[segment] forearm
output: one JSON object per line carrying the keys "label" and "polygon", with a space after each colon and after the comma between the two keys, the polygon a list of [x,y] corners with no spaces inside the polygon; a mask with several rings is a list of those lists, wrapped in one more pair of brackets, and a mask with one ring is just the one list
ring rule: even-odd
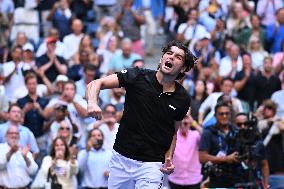
{"label": "forearm", "polygon": [[87,85],[86,96],[87,102],[90,103],[97,104],[98,102],[99,93],[101,89],[101,82],[97,81],[99,80],[95,80],[93,81]]}
{"label": "forearm", "polygon": [[73,102],[75,108],[80,116],[83,117],[83,118],[88,116],[87,109],[83,108],[79,103],[75,102]]}
{"label": "forearm", "polygon": [[199,158],[201,163],[206,163],[210,161],[211,162],[214,164],[218,164],[225,163],[226,161],[226,156],[219,157],[211,155],[210,156],[207,152],[201,151],[199,153]]}
{"label": "forearm", "polygon": [[242,91],[242,89],[246,83],[247,81],[247,77],[245,76],[242,80],[235,82],[235,85],[234,86],[238,93],[241,89]]}
{"label": "forearm", "polygon": [[59,73],[64,75],[67,74],[67,69],[66,65],[62,64],[56,59],[55,60],[55,66]]}
{"label": "forearm", "polygon": [[262,160],[262,168],[261,168],[263,180],[263,184],[266,188],[269,184],[269,168],[268,161],[266,160]]}

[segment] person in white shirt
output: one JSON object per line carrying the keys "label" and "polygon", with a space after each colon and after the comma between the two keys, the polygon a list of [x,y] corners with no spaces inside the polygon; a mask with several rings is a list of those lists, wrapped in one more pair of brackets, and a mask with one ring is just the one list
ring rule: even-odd
{"label": "person in white shirt", "polygon": [[[231,96],[234,84],[233,85],[233,80],[229,78],[224,78],[221,83],[221,92],[215,92],[209,95],[204,101],[201,105],[199,109],[198,119],[198,123],[204,127],[206,127],[210,125],[212,120],[211,119],[213,116],[214,118],[215,111],[214,109],[217,103],[218,98],[222,95],[226,95]],[[232,97],[232,105],[234,109],[237,112],[242,112],[243,110],[240,100],[236,98]],[[209,108],[210,112],[205,116],[205,113]]]}
{"label": "person in white shirt", "polygon": [[[48,32],[48,35],[46,39],[48,39],[50,37],[56,38],[57,40],[56,42],[55,53],[58,56],[64,57],[62,58],[67,59],[66,52],[66,48],[64,44],[64,43],[59,40],[59,34],[57,29],[55,28],[50,28]],[[39,57],[45,54],[46,54],[47,50],[47,43],[45,39],[44,43],[43,41],[38,48],[36,53],[36,57]]]}
{"label": "person in white shirt", "polygon": [[104,106],[103,112],[103,116],[101,120],[97,120],[96,122],[91,124],[88,126],[88,130],[91,130],[95,128],[99,128],[102,132],[104,136],[104,142],[103,147],[106,149],[112,150],[116,137],[116,135],[118,131],[119,123],[117,123],[116,115],[117,111],[116,107],[112,104],[108,104]]}
{"label": "person in white shirt", "polygon": [[6,142],[0,144],[0,188],[27,188],[27,187],[31,181],[31,175],[35,174],[38,168],[38,166],[34,160],[30,151],[29,145],[19,149],[19,136],[20,138],[19,130],[17,126],[10,126],[6,133]]}
{"label": "person in white shirt", "polygon": [[219,75],[223,77],[227,77],[234,78],[237,72],[237,71],[241,71],[243,66],[242,59],[240,55],[240,50],[238,46],[239,45],[233,44],[229,49],[229,55],[226,56],[222,58],[220,63],[219,70]]}
{"label": "person in white shirt", "polygon": [[3,65],[5,89],[5,94],[9,101],[12,101],[13,96],[13,92],[20,86],[24,86],[25,85],[24,80],[23,70],[27,70],[32,67],[31,66],[22,62],[22,51],[23,53],[21,46],[17,46],[12,49],[12,61],[4,63]]}
{"label": "person in white shirt", "polygon": [[54,115],[56,107],[58,107],[59,104],[63,104],[67,106],[67,109],[70,114],[70,118],[72,119],[72,122],[78,126],[79,134],[81,136],[81,143],[83,142],[86,132],[87,125],[89,124],[89,121],[94,121],[90,118],[91,119],[85,119],[88,115],[87,110],[87,103],[81,96],[76,94],[76,86],[74,82],[72,81],[67,81],[64,85],[62,93],[59,97],[60,98],[55,98],[51,99],[49,103],[46,107],[44,111],[44,114],[48,117]]}
{"label": "person in white shirt", "polygon": [[177,40],[182,41],[186,40],[185,41],[185,42],[190,44],[190,42],[195,40],[196,42],[196,39],[200,38],[200,35],[204,35],[202,34],[206,33],[206,28],[198,23],[198,10],[196,9],[191,9],[188,14],[188,19],[186,23],[182,23],[178,28],[177,35]]}
{"label": "person in white shirt", "polygon": [[82,29],[83,31],[83,25],[80,19],[74,19],[72,22],[72,26],[71,26],[73,33],[72,33],[68,35],[63,38],[63,42],[66,48],[65,51],[66,49],[65,55],[66,59],[70,59],[79,49],[79,45],[81,40],[83,36]]}

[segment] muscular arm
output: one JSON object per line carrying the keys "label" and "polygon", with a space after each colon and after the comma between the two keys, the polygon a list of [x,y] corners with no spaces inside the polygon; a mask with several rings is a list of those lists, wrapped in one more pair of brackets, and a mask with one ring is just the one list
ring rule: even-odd
{"label": "muscular arm", "polygon": [[86,96],[88,104],[91,103],[97,103],[97,101],[99,94],[100,90],[104,89],[108,89],[117,88],[119,87],[119,83],[118,78],[116,74],[113,74],[96,80],[94,80],[87,85]]}
{"label": "muscular arm", "polygon": [[99,119],[101,119],[101,110],[97,104],[98,104],[98,99],[100,90],[105,89],[118,88],[119,86],[119,82],[118,78],[116,74],[113,74],[108,76],[92,81],[87,86],[86,95],[88,106],[88,114],[91,116],[93,116]]}

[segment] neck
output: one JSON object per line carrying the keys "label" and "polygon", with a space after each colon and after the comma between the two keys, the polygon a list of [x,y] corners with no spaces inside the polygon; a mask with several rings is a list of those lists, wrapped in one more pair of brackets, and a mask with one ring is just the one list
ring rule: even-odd
{"label": "neck", "polygon": [[29,96],[34,100],[38,99],[37,98],[37,94],[35,93],[29,93]]}
{"label": "neck", "polygon": [[109,130],[113,130],[114,128],[114,123],[111,123],[107,124],[107,125],[109,129]]}
{"label": "neck", "polygon": [[175,79],[176,78],[173,78],[177,76],[172,77],[174,76],[168,76],[168,77],[163,74],[159,69],[158,72],[156,74],[157,79],[159,83],[163,86],[163,92],[174,92],[175,88]]}
{"label": "neck", "polygon": [[203,95],[202,94],[198,94],[198,92],[195,96],[196,101],[197,100],[201,100]]}
{"label": "neck", "polygon": [[229,126],[227,125],[223,125],[219,124],[219,126],[220,130],[226,134],[227,134],[229,130]]}
{"label": "neck", "polygon": [[9,121],[12,126],[18,126],[19,123],[16,121],[11,120]]}

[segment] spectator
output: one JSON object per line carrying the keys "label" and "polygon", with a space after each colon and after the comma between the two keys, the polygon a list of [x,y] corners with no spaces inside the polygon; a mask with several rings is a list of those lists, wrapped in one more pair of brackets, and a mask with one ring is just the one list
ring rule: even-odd
{"label": "spectator", "polygon": [[48,99],[43,98],[37,95],[36,91],[37,89],[37,78],[35,74],[29,73],[25,78],[25,83],[28,93],[25,97],[21,98],[17,101],[17,103],[23,111],[25,116],[24,117],[24,125],[30,129],[35,136],[40,149],[40,150],[45,151],[46,149],[44,133],[43,127],[45,119],[45,115],[43,114],[43,110],[48,103]]}
{"label": "spectator", "polygon": [[251,38],[253,37],[259,40],[260,43],[262,47],[265,45],[265,31],[261,26],[260,20],[261,22],[261,20],[259,16],[255,14],[254,14],[250,16],[250,20],[252,27],[250,28],[246,28],[238,33],[235,38],[236,38],[237,43],[240,45],[241,49],[250,49],[249,44],[248,44]]}
{"label": "spectator", "polygon": [[202,0],[198,5],[198,6],[200,13],[199,20],[200,18],[200,23],[206,27],[208,31],[210,31],[211,32],[214,28],[218,19],[224,18],[227,16],[228,12],[228,2],[224,0]]}
{"label": "spectator", "polygon": [[228,34],[228,35],[233,37],[234,36],[247,27],[250,27],[251,25],[248,14],[245,10],[242,3],[240,2],[235,1],[231,6],[230,15],[228,19],[227,20],[226,26]]}
{"label": "spectator", "polygon": [[[222,95],[225,94],[223,95],[231,96],[231,95],[233,88],[234,83],[232,79],[228,78],[224,78],[221,83],[221,92],[215,92],[209,95],[204,101],[201,105],[199,109],[198,122],[200,125],[207,126],[211,124],[213,120],[211,120],[214,116],[215,113],[214,110],[217,103],[217,99]],[[243,110],[241,104],[241,102],[236,98],[232,98],[232,104],[234,108],[237,112],[242,112]],[[205,112],[208,111],[209,108],[210,112],[205,116]]]}
{"label": "spectator", "polygon": [[47,52],[43,55],[37,58],[36,60],[36,64],[39,70],[40,68],[45,74],[49,81],[49,82],[53,82],[56,78],[57,75],[61,74],[65,75],[67,72],[67,66],[65,61],[63,57],[57,56],[55,52],[56,47],[56,43],[57,39],[52,37],[49,37],[46,42],[47,44]]}
{"label": "spectator", "polygon": [[195,40],[200,38],[200,34],[201,35],[206,32],[206,31],[205,27],[199,24],[198,23],[198,10],[196,9],[190,9],[187,14],[188,17],[185,23],[180,24],[180,26],[178,27],[176,39],[180,41],[184,41],[185,39],[185,43],[189,45],[191,42]]}
{"label": "spectator", "polygon": [[[284,105],[283,101],[284,97],[283,99],[284,95],[284,88],[280,89],[282,90],[277,91],[272,94],[271,99],[277,106],[277,108],[276,117],[280,119],[284,119]],[[283,80],[282,83],[284,83]]]}
{"label": "spectator", "polygon": [[257,91],[255,91],[255,82],[256,74],[253,69],[252,66],[252,58],[250,54],[245,54],[242,56],[243,62],[243,69],[240,71],[236,73],[234,86],[238,94],[237,97],[241,100],[242,104],[243,109],[244,107],[244,112],[249,112],[254,111],[255,100],[254,96]]}
{"label": "spectator", "polygon": [[13,93],[18,87],[24,85],[24,76],[22,71],[22,67],[23,68],[27,66],[29,67],[29,65],[23,63],[22,60],[22,48],[19,46],[17,46],[12,49],[12,61],[4,63],[3,66],[4,75],[5,95],[10,102],[12,101]]}
{"label": "spectator", "polygon": [[110,60],[112,59],[113,55],[117,53],[117,52],[121,50],[117,48],[119,47],[118,46],[119,40],[117,36],[111,36],[109,40],[105,49],[100,48],[96,50],[97,54],[101,60],[100,67],[99,69],[101,73],[108,73],[110,69]]}
{"label": "spectator", "polygon": [[143,57],[144,55],[144,49],[143,44],[141,39],[140,28],[141,25],[144,24],[145,20],[143,13],[141,9],[136,9],[133,5],[133,1],[135,0],[125,0],[122,6],[118,12],[116,16],[116,19],[120,26],[122,30],[124,39],[125,38],[129,38],[132,42],[133,46],[132,47],[133,51]]}
{"label": "spectator", "polygon": [[116,3],[117,5],[117,0],[107,0],[109,1],[101,0],[96,0],[94,5],[95,5],[95,11],[97,15],[97,21],[101,21],[102,18],[106,16],[114,16],[115,9]]}
{"label": "spectator", "polygon": [[263,66],[263,59],[268,56],[268,53],[264,50],[262,45],[261,44],[260,39],[258,37],[252,36],[249,41],[248,52],[251,53],[252,61],[252,68],[256,71],[261,71],[261,70]]}
{"label": "spectator", "polygon": [[[81,64],[80,60],[79,56],[80,58],[80,53],[84,51],[85,52],[86,52],[90,55],[95,52],[94,51],[92,40],[90,36],[88,35],[84,35],[81,40],[79,46],[78,52],[76,52],[72,58],[72,60],[69,60],[71,61],[76,65]],[[69,62],[69,66],[70,65],[72,64]]]}
{"label": "spectator", "polygon": [[222,77],[227,77],[234,78],[237,71],[241,71],[243,66],[242,60],[240,55],[240,51],[239,47],[235,44],[234,44],[230,46],[229,49],[228,55],[221,59],[219,70],[219,75]]}
{"label": "spectator", "polygon": [[77,94],[78,94],[83,98],[85,98],[85,93],[87,84],[88,84],[97,77],[97,73],[96,69],[97,70],[95,66],[91,64],[85,64],[83,70],[83,75],[81,79],[74,84],[76,84]]}
{"label": "spectator", "polygon": [[280,8],[276,11],[276,19],[275,23],[273,23],[267,26],[266,31],[266,39],[270,48],[270,52],[272,53],[276,53],[281,51],[281,44],[284,39],[284,7]]}
{"label": "spectator", "polygon": [[72,29],[72,33],[68,35],[63,38],[63,42],[66,48],[65,51],[66,49],[65,56],[66,54],[66,59],[70,59],[79,49],[79,45],[81,40],[83,36],[82,30],[83,32],[83,26],[82,21],[78,19],[74,19],[72,22],[71,29]]}
{"label": "spectator", "polygon": [[73,124],[69,114],[67,112],[67,117],[59,123],[59,128],[57,134],[58,137],[60,137],[65,140],[66,143],[69,148],[70,153],[74,156],[74,155],[77,156],[78,152],[77,142],[79,141],[78,134],[78,129],[77,125]]}
{"label": "spectator", "polygon": [[36,57],[39,57],[43,55],[47,52],[47,41],[48,41],[52,38],[56,39],[56,41],[55,54],[60,57],[64,57],[62,58],[67,59],[66,52],[66,48],[64,44],[59,40],[59,34],[57,29],[55,28],[50,28],[48,31],[48,35],[46,39],[42,42],[38,48],[36,53]]}
{"label": "spectator", "polygon": [[266,27],[270,25],[275,23],[276,19],[275,12],[282,7],[283,7],[283,2],[280,0],[259,0],[256,7],[257,7],[256,11],[258,15],[262,18],[262,22],[260,23]]}
{"label": "spectator", "polygon": [[62,93],[59,98],[55,98],[51,99],[49,103],[46,107],[44,111],[44,114],[49,117],[50,116],[54,115],[54,111],[56,107],[58,104],[62,104],[67,105],[67,109],[73,122],[79,127],[79,133],[83,135],[86,128],[85,129],[85,124],[84,120],[87,116],[87,104],[85,100],[81,97],[78,95],[76,95],[76,86],[74,82],[72,81],[67,81],[64,85]]}
{"label": "spectator", "polygon": [[58,98],[62,93],[64,86],[64,84],[68,81],[68,77],[65,75],[58,75],[55,80],[53,85],[50,86],[51,90],[50,89],[51,93],[50,96],[49,94],[50,99]]}
{"label": "spectator", "polygon": [[112,104],[108,104],[104,106],[103,111],[103,116],[102,120],[98,120],[94,123],[89,125],[88,129],[91,130],[97,128],[99,128],[102,132],[104,136],[104,142],[103,146],[105,149],[112,150],[115,141],[116,135],[118,131],[119,125],[117,122],[117,118],[116,117],[117,111],[116,107]]}
{"label": "spectator", "polygon": [[129,38],[124,38],[121,43],[121,46],[122,52],[117,52],[115,53],[110,61],[110,66],[109,64],[110,71],[114,72],[127,68],[131,67],[132,63],[135,59],[137,59],[141,58],[140,55],[137,54],[133,52],[133,44]]}
{"label": "spectator", "polygon": [[[86,144],[86,149],[80,151],[78,155],[79,168],[83,175],[82,182],[82,186],[85,188],[96,188],[107,189],[108,184],[109,168],[109,163],[111,159],[112,154],[110,150],[104,148],[103,146],[104,140],[104,136],[101,130],[99,129],[92,129],[89,133],[88,140]],[[94,170],[93,167],[97,167]]]}
{"label": "spectator", "polygon": [[48,174],[51,174],[52,176],[56,176],[59,184],[61,184],[62,188],[67,189],[76,189],[77,187],[77,182],[76,175],[78,172],[78,161],[77,163],[76,158],[74,155],[70,154],[68,147],[66,143],[62,138],[58,137],[53,140],[53,141],[51,150],[50,155],[44,157],[43,162],[41,166],[37,176],[33,184],[33,187],[38,188],[44,187],[48,179]]}
{"label": "spectator", "polygon": [[173,162],[175,165],[175,170],[168,178],[171,189],[200,189],[200,185],[202,180],[201,167],[198,150],[202,131],[202,127],[199,126],[192,118],[189,112],[182,121],[182,125],[179,129],[177,133],[177,139],[176,146],[173,158]]}
{"label": "spectator", "polygon": [[284,66],[284,41],[283,39],[281,46],[281,52],[275,53],[273,57],[273,66],[276,74],[280,76],[280,80],[282,80],[281,75],[283,78],[284,74],[283,72]]}
{"label": "spectator", "polygon": [[19,142],[19,146],[21,147],[30,146],[31,152],[33,153],[33,157],[35,158],[39,152],[39,150],[34,134],[26,127],[22,125],[21,125],[23,118],[23,113],[19,106],[15,104],[11,104],[9,108],[8,113],[9,118],[7,122],[0,125],[0,143],[6,142],[5,141],[5,134],[10,127],[15,126],[17,127],[20,134]]}
{"label": "spectator", "polygon": [[226,35],[225,24],[224,20],[218,19],[217,21],[216,19],[216,24],[214,29],[211,32],[211,40],[212,44],[215,48],[215,49],[220,51],[222,50]]}
{"label": "spectator", "polygon": [[265,99],[269,99],[273,93],[279,90],[281,90],[281,82],[279,78],[274,74],[272,65],[272,61],[273,61],[271,57],[265,57],[264,60],[263,69],[264,70],[257,74],[257,75],[255,79],[255,91],[259,91],[256,93],[255,94],[255,99],[257,102],[257,106],[260,106]]}
{"label": "spectator", "polygon": [[275,115],[277,110],[277,106],[274,102],[270,100],[265,100],[259,110],[261,114],[259,118],[261,119],[258,124],[258,129],[260,130],[261,134],[264,139],[264,144],[266,148],[267,152],[267,160],[268,158],[270,172],[269,181],[271,188],[284,188],[284,159],[282,158],[284,154],[283,147],[283,135],[280,133],[283,133],[284,126],[283,122],[278,121],[280,120],[275,119]]}
{"label": "spectator", "polygon": [[208,96],[206,92],[206,85],[205,81],[201,80],[196,80],[195,82],[194,91],[192,96],[191,107],[191,115],[193,119],[194,120],[198,120],[198,112],[200,107],[203,102],[207,97]]}
{"label": "spectator", "polygon": [[6,142],[0,144],[0,152],[1,150],[0,157],[0,182],[1,188],[27,188],[31,180],[31,176],[35,174],[38,168],[38,166],[35,162],[31,153],[29,145],[23,146],[19,146],[19,140],[20,134],[18,126],[12,126],[7,129],[7,132],[5,132]]}
{"label": "spectator", "polygon": [[52,21],[53,25],[53,27],[57,29],[59,33],[59,39],[61,40],[67,35],[71,33],[71,28],[70,28],[72,16],[72,13],[69,7],[69,2],[66,0],[59,0],[58,2],[54,3],[53,8],[51,9],[47,18],[48,21]]}

